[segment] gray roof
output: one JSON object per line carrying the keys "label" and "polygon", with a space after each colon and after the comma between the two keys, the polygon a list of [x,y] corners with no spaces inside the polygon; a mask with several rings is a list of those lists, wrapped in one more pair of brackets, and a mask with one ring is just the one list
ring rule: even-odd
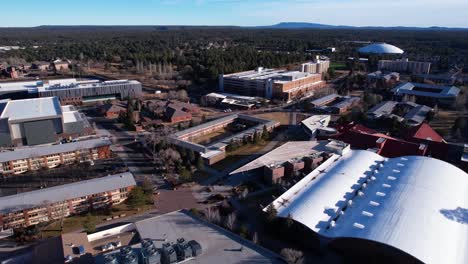
{"label": "gray roof", "polygon": [[[454,86],[443,86],[427,84],[419,83],[414,83],[408,82],[406,83],[402,83],[396,87],[391,90],[396,94],[405,94],[419,96],[439,98],[451,98],[456,97],[460,93],[460,89]],[[435,92],[413,90],[415,88],[423,88],[427,90],[432,90]]]}
{"label": "gray roof", "polygon": [[239,114],[232,114],[234,115],[230,115],[223,117],[204,123],[191,128],[186,129],[182,131],[178,132],[173,135],[176,137],[180,137],[193,132],[205,129],[213,125],[231,120],[238,118],[244,119],[264,124],[271,122],[271,120],[256,117],[247,115]]}
{"label": "gray roof", "polygon": [[136,185],[133,175],[129,172],[98,178],[47,188],[4,197],[0,197],[0,213],[4,214],[7,213],[40,206],[46,203],[53,203],[81,197],[113,190]]}
{"label": "gray roof", "polygon": [[433,109],[429,107],[424,105],[418,105],[409,111],[404,117],[404,118],[412,123],[417,125],[422,123],[426,118],[428,113]]}
{"label": "gray roof", "polygon": [[224,229],[195,217],[185,212],[177,211],[171,213],[135,222],[136,229],[142,239],[149,238],[153,240],[157,248],[161,248],[163,243],[170,242],[176,242],[177,239],[183,238],[187,241],[194,240],[200,244],[202,249],[202,254],[196,257],[192,260],[188,260],[188,263],[254,263],[258,264],[275,263],[284,263],[277,254],[238,236]]}
{"label": "gray roof", "polygon": [[316,105],[321,105],[329,101],[330,100],[332,100],[339,97],[339,95],[337,94],[332,94],[322,97],[319,98],[312,101],[311,100],[311,104]]}
{"label": "gray roof", "polygon": [[92,139],[74,142],[54,145],[44,145],[24,148],[11,151],[0,152],[0,162],[4,162],[43,156],[50,155],[67,152],[71,152],[83,149],[90,149],[105,146],[111,145],[110,139],[105,138],[100,138],[96,139]]}
{"label": "gray roof", "polygon": [[332,107],[339,108],[347,107],[355,103],[355,102],[359,102],[361,100],[360,97],[344,97],[344,100],[333,105]]}
{"label": "gray roof", "polygon": [[62,115],[62,110],[58,98],[54,97],[46,97],[44,98],[37,98],[31,99],[15,100],[9,101],[1,114],[1,118],[7,118],[11,121],[17,121],[39,119],[54,117],[58,117]]}
{"label": "gray roof", "polygon": [[372,116],[375,118],[379,118],[386,115],[390,115],[393,111],[393,110],[398,103],[399,102],[393,101],[385,101],[376,105],[369,110],[368,110],[367,114]]}

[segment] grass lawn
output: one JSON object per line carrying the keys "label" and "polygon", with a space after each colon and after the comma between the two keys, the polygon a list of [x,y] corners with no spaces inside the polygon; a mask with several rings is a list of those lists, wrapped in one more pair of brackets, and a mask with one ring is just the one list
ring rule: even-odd
{"label": "grass lawn", "polygon": [[202,171],[198,171],[198,170],[194,172],[192,176],[192,180],[195,182],[200,182],[204,180],[210,176],[208,173]]}
{"label": "grass lawn", "polygon": [[[42,229],[42,235],[44,238],[47,237],[57,236],[62,233],[66,233],[79,230],[83,228],[83,225],[87,218],[87,214],[81,215],[76,215],[65,218],[63,222],[63,231],[60,230],[60,220],[53,221],[49,225]],[[126,204],[120,204],[112,207],[111,212],[106,213],[102,211],[94,212],[91,215],[92,219],[93,217],[97,226],[98,225],[106,222],[106,218],[125,214],[127,218],[129,216],[136,215],[154,208],[154,206],[149,204],[144,206],[138,210],[128,208]]]}
{"label": "grass lawn", "polygon": [[291,114],[288,112],[271,112],[267,113],[262,113],[255,116],[259,117],[264,118],[271,120],[274,120],[280,122],[281,125],[289,125],[290,123],[290,118]]}
{"label": "grass lawn", "polygon": [[[439,110],[438,114],[436,116],[429,124],[446,139],[449,138],[449,140],[452,136],[452,134],[451,129],[454,124],[457,117],[463,117],[468,123],[468,113],[463,113],[455,111],[443,110]],[[465,141],[468,137],[468,136],[465,136]],[[463,132],[462,135],[463,137]]]}
{"label": "grass lawn", "polygon": [[337,63],[332,62],[330,65],[330,68],[334,68],[336,70],[343,70],[347,69],[347,67],[345,63]]}
{"label": "grass lawn", "polygon": [[226,154],[226,158],[212,165],[213,168],[220,171],[231,165],[236,162],[248,156],[255,154],[260,154],[264,153],[262,151],[265,146],[270,142],[268,141],[263,141],[258,144],[248,144],[241,147],[233,151],[227,152]]}

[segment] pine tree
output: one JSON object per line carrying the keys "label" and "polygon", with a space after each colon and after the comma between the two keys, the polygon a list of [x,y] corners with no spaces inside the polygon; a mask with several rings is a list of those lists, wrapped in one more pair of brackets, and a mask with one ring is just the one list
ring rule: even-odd
{"label": "pine tree", "polygon": [[263,127],[262,138],[264,140],[268,140],[269,138],[269,133],[267,128],[265,124]]}
{"label": "pine tree", "polygon": [[277,215],[277,211],[275,207],[271,204],[267,207],[266,214],[267,221],[271,223],[272,222],[276,219]]}

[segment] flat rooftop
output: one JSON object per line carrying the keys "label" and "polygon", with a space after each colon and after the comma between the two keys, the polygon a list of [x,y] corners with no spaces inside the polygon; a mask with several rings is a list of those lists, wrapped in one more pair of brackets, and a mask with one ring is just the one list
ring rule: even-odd
{"label": "flat rooftop", "polygon": [[128,172],[119,174],[83,181],[31,191],[8,196],[0,197],[0,213],[4,214],[7,213],[35,207],[42,206],[47,203],[53,203],[94,194],[136,185],[133,174]]}
{"label": "flat rooftop", "polygon": [[325,146],[330,142],[326,141],[291,141],[293,142],[288,142],[277,148],[256,159],[237,169],[231,172],[230,174],[235,174],[249,171],[257,169],[262,167],[280,163],[281,162],[285,162],[291,160],[295,158],[302,157],[316,153],[325,152]]}
{"label": "flat rooftop", "polygon": [[25,99],[8,101],[0,117],[2,119],[7,118],[11,121],[18,121],[50,118],[53,117],[60,117],[62,114],[62,109],[59,100],[55,97],[45,97],[43,98]]}
{"label": "flat rooftop", "polygon": [[202,263],[206,264],[215,263],[283,263],[276,254],[268,250],[241,238],[217,226],[210,224],[181,211],[177,211],[160,216],[136,222],[136,228],[142,239],[148,238],[153,239],[156,247],[161,248],[163,243],[170,242],[176,242],[178,238],[184,238],[186,241],[193,240],[197,241],[202,246],[202,254],[192,259],[186,261],[186,263]]}
{"label": "flat rooftop", "polygon": [[283,83],[304,78],[310,76],[318,74],[296,71],[291,71],[276,69],[262,69],[260,70],[254,70],[224,75],[223,78],[233,79],[254,80],[258,80],[262,81],[266,80],[271,79],[278,83]]}
{"label": "flat rooftop", "polygon": [[392,113],[398,102],[394,101],[384,101],[371,108],[367,113],[368,115],[372,115],[376,117],[377,118],[383,116],[392,114]]}
{"label": "flat rooftop", "polygon": [[74,78],[68,78],[66,79],[47,80],[42,80],[19,82],[8,82],[0,83],[0,92],[5,91],[27,91],[30,93],[35,93],[53,90],[72,89],[77,89],[96,88],[103,87],[111,85],[124,84],[141,84],[135,80],[118,80],[102,81],[95,79],[88,80],[84,80],[80,81]]}
{"label": "flat rooftop", "polygon": [[341,97],[337,94],[330,94],[311,101],[311,104],[316,105],[322,105],[327,103],[331,100],[333,100],[339,97]]}

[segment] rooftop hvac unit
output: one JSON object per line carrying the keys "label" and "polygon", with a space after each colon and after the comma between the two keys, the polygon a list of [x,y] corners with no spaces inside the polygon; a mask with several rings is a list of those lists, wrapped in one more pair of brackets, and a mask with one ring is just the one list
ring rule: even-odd
{"label": "rooftop hvac unit", "polygon": [[176,252],[178,261],[182,261],[188,258],[192,257],[192,250],[189,244],[187,244],[183,238],[179,238],[181,239],[177,239],[177,244],[174,245],[174,248]]}
{"label": "rooftop hvac unit", "polygon": [[147,251],[143,253],[144,259],[144,263],[147,264],[161,264],[162,259],[161,258],[161,253],[159,249],[153,247],[153,248],[148,249]]}
{"label": "rooftop hvac unit", "polygon": [[127,246],[128,247],[124,247],[120,249],[121,256],[122,255],[126,255],[132,252],[132,248]]}
{"label": "rooftop hvac unit", "polygon": [[146,264],[160,264],[161,262],[161,251],[155,247],[153,241],[149,239],[146,239],[142,241],[142,247],[143,263]]}
{"label": "rooftop hvac unit", "polygon": [[104,258],[104,264],[117,264],[119,263],[117,259],[116,254],[108,254],[110,255],[105,255]]}
{"label": "rooftop hvac unit", "polygon": [[164,264],[178,263],[177,262],[177,254],[173,247],[169,245],[170,246],[164,246],[167,244],[163,245],[162,255],[161,262]]}
{"label": "rooftop hvac unit", "polygon": [[120,251],[120,259],[121,259],[120,263],[125,264],[138,264],[138,258],[131,247],[128,246],[123,248]]}
{"label": "rooftop hvac unit", "polygon": [[200,244],[197,241],[193,240],[192,240],[187,243],[189,246],[190,244],[190,246],[192,250],[192,256],[198,256],[202,254],[202,248]]}
{"label": "rooftop hvac unit", "polygon": [[152,240],[148,239],[144,239],[141,243],[141,244],[143,248],[147,248],[152,246],[154,245]]}
{"label": "rooftop hvac unit", "polygon": [[138,257],[133,252],[127,255],[121,256],[121,262],[119,263],[126,264],[138,264]]}

